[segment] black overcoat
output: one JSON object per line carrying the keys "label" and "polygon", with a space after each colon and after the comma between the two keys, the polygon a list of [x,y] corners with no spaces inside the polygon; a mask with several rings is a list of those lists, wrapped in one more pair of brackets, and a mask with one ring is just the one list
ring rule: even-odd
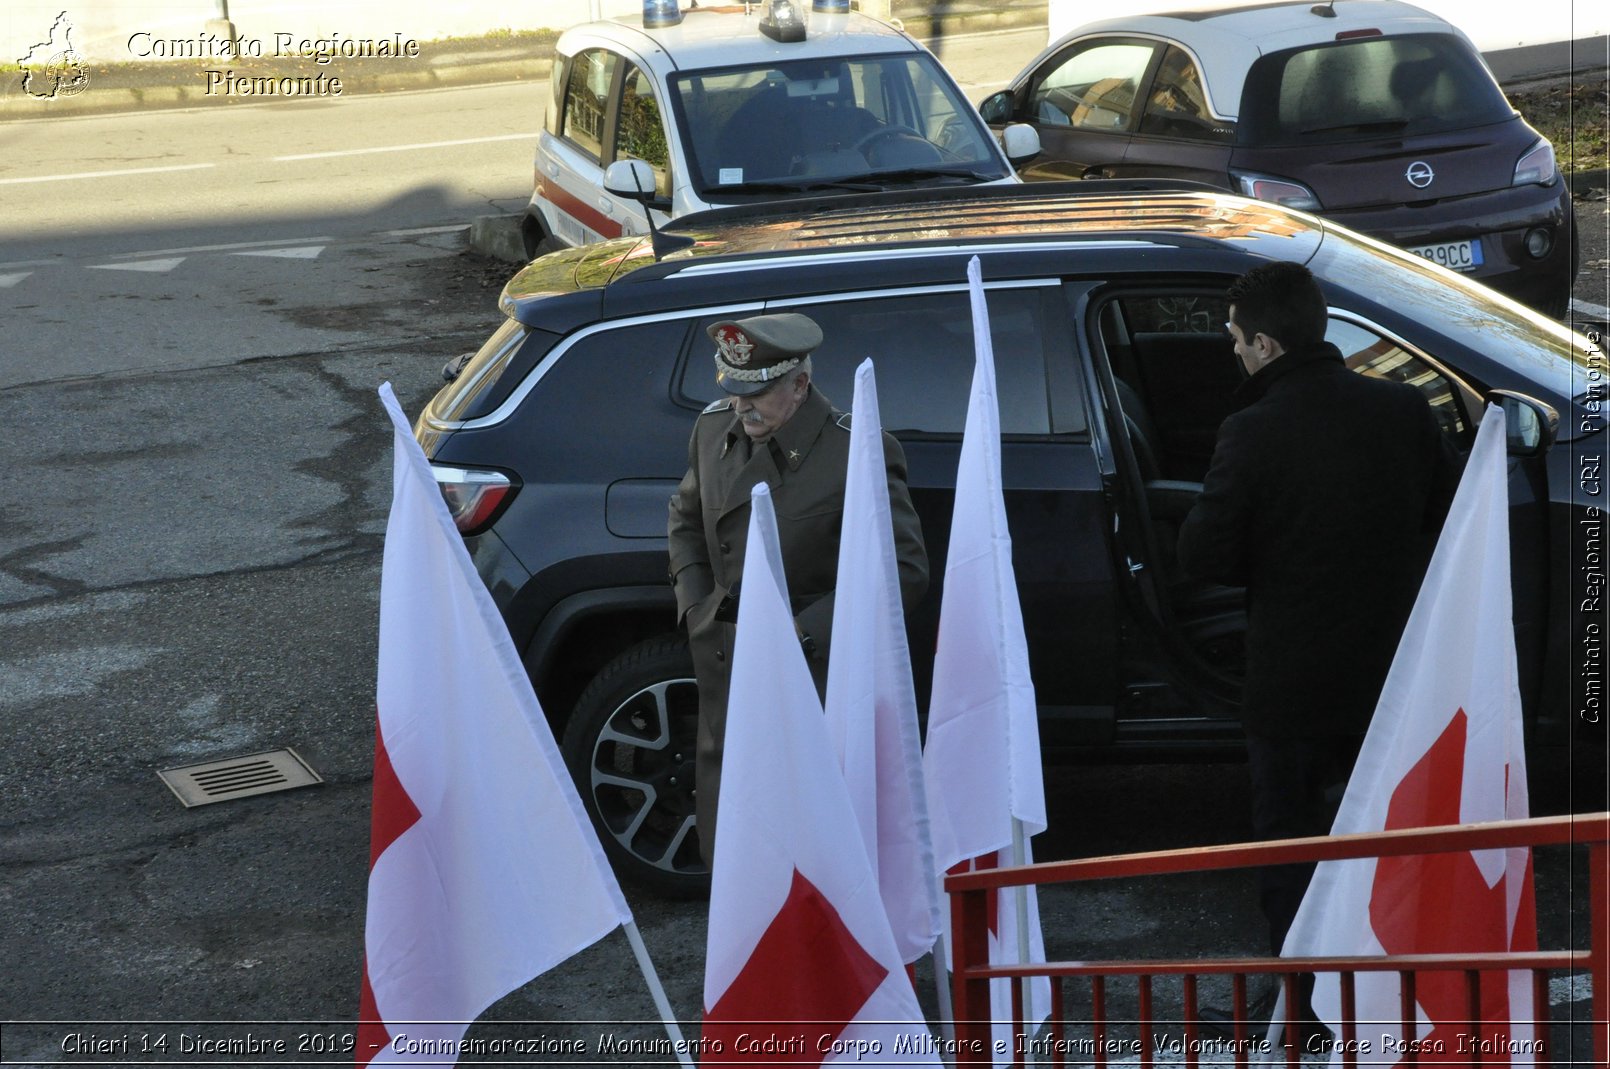
{"label": "black overcoat", "polygon": [[1223,422],[1201,495],[1181,527],[1177,558],[1189,578],[1246,588],[1248,617],[1243,723],[1247,731],[1276,739],[1362,733],[1368,725],[1451,496],[1457,469],[1425,397],[1414,386],[1361,375],[1346,368],[1338,350],[1328,344],[1286,352],[1246,381],[1236,396],[1242,406]]}

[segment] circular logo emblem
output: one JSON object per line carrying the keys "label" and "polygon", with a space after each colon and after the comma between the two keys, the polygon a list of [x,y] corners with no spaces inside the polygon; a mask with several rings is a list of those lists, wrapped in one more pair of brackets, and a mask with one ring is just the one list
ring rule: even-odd
{"label": "circular logo emblem", "polygon": [[1423,161],[1414,161],[1405,172],[1405,177],[1410,184],[1416,188],[1423,189],[1429,186],[1434,179],[1434,173],[1429,164]]}
{"label": "circular logo emblem", "polygon": [[721,359],[729,365],[740,367],[748,364],[754,345],[741,330],[734,326],[727,326],[718,330],[716,338]]}
{"label": "circular logo emblem", "polygon": [[44,68],[40,80],[43,84],[43,91],[37,92],[25,83],[25,88],[33,95],[46,99],[61,99],[77,95],[87,88],[87,72],[77,53],[69,48],[50,57]]}

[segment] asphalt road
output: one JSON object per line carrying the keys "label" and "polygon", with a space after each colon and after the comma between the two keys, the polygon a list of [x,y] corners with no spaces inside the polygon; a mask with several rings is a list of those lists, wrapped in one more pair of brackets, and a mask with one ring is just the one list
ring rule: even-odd
{"label": "asphalt road", "polygon": [[[0,125],[0,314],[8,327],[0,361],[6,508],[0,515],[0,925],[0,1062],[154,1064],[160,1051],[139,1055],[139,1037],[169,1036],[171,1061],[185,1032],[227,1039],[265,1028],[282,1037],[343,1035],[356,1017],[367,862],[378,570],[389,483],[389,432],[374,389],[389,379],[411,413],[435,390],[442,361],[481,342],[495,321],[494,299],[506,269],[460,252],[467,218],[524,204],[542,82],[517,85]],[[1055,825],[1039,849],[1043,858],[1244,839],[1245,774],[1237,767],[1059,769],[1049,777]],[[1257,953],[1261,942],[1249,878],[1228,876],[1178,885],[1114,885],[1048,895],[1044,906],[1052,954],[1096,959],[1130,953]],[[617,935],[498,1004],[483,1031],[517,1020],[526,1034],[652,1036],[643,1020],[653,1010]],[[291,745],[325,778],[320,787],[186,810],[154,775],[161,767]],[[627,891],[679,1017],[697,1018],[703,958],[704,904],[665,902]],[[975,99],[1010,75],[1040,44],[1031,32],[946,46]],[[1604,304],[1603,202],[1584,221],[1585,299]],[[1558,926],[1581,879],[1560,858],[1539,887]],[[86,1050],[73,1036],[130,1037],[129,1049]],[[349,1062],[311,1040],[299,1060]]]}

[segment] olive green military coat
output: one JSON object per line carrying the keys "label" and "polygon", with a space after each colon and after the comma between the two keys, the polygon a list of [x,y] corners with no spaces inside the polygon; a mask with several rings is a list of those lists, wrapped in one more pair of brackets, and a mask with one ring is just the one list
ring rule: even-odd
{"label": "olive green military coat", "polygon": [[[797,411],[767,442],[751,446],[727,398],[713,403],[700,415],[689,441],[689,468],[670,502],[668,531],[671,580],[675,588],[679,620],[686,624],[701,699],[696,759],[698,823],[702,848],[708,860],[713,849],[734,625],[712,619],[720,603],[742,576],[753,485],[768,484],[777,515],[783,564],[797,626],[815,648],[808,661],[820,693],[825,688],[849,442],[849,417],[833,410],[830,402],[813,385]],[[883,443],[902,598],[908,613],[927,589],[928,569],[920,525],[910,500],[903,449],[887,432]]]}

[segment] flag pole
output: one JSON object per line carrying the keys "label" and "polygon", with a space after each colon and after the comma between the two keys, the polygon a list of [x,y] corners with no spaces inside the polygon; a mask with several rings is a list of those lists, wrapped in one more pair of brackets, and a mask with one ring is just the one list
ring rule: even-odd
{"label": "flag pole", "polygon": [[944,934],[940,933],[936,937],[935,945],[931,953],[933,958],[936,993],[940,1016],[941,1032],[948,1049],[954,1052],[955,1032],[953,1007],[949,985],[948,953]]}
{"label": "flag pole", "polygon": [[676,1021],[663,987],[635,924],[635,920],[629,920],[622,925],[659,1014],[681,1065],[690,1069],[694,1066],[689,1053],[687,1044]]}
{"label": "flag pole", "polygon": [[[1022,884],[1015,888],[1015,900],[1017,920],[1018,963],[1027,965],[1030,961],[1030,940],[1027,898],[1028,888]],[[1020,979],[1025,1030],[1031,1040],[1033,1032],[1033,1022],[1037,1020],[1032,1007],[1032,990],[1033,978],[1026,976]],[[1012,858],[1014,866],[1022,866],[1025,862],[1025,843],[1022,820],[1014,815],[1012,819]]]}

